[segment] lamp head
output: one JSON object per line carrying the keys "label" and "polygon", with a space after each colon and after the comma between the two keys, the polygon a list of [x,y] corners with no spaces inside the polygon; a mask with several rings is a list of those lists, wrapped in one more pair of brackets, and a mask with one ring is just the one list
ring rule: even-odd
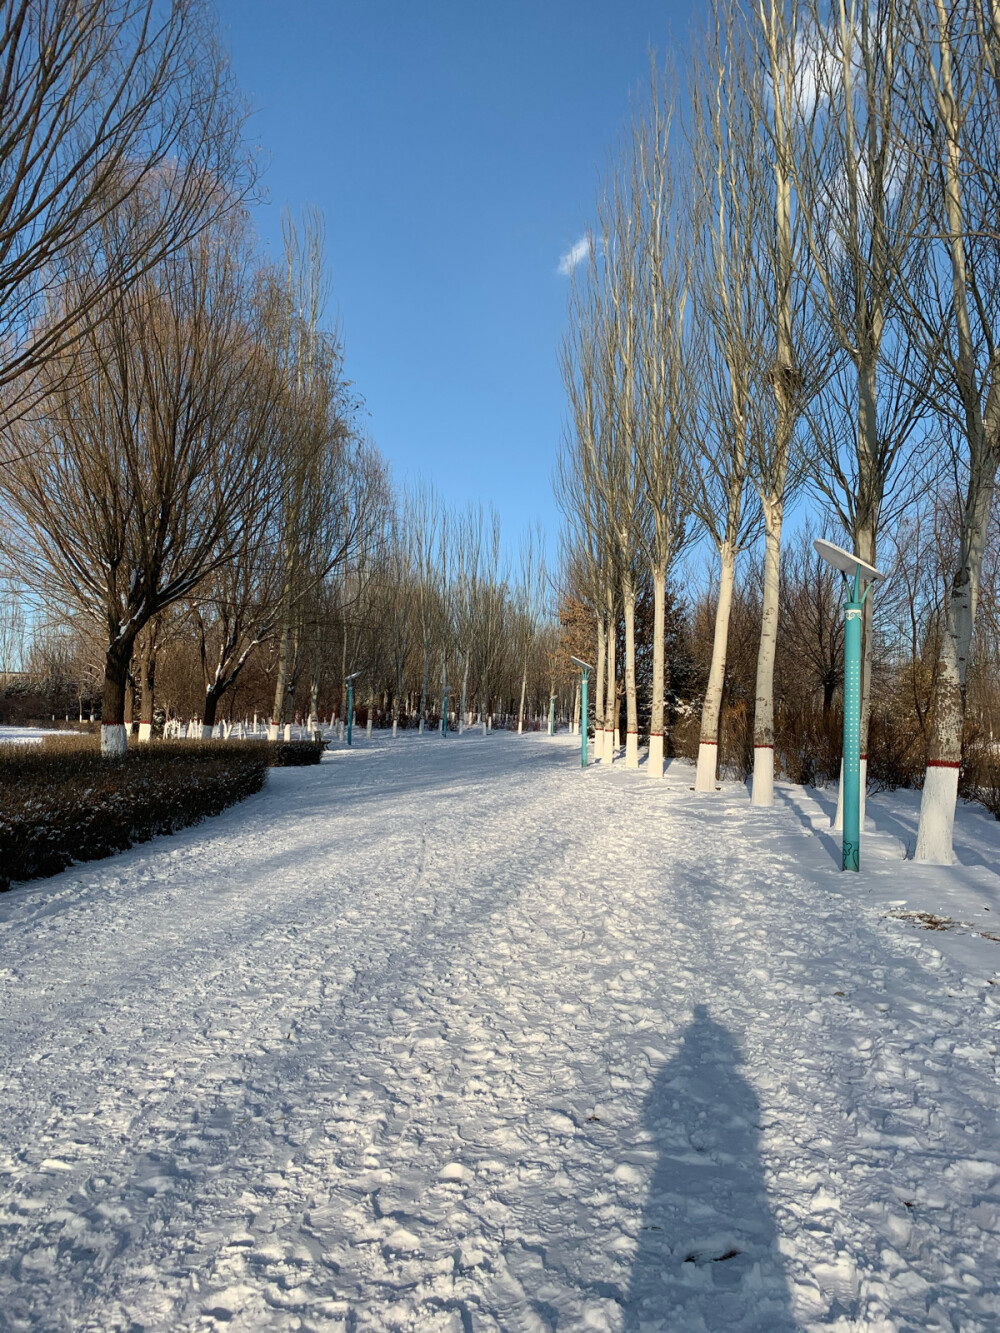
{"label": "lamp head", "polygon": [[583,661],[575,656],[571,655],[570,659],[573,664],[585,671],[590,671],[594,670],[592,665]]}
{"label": "lamp head", "polygon": [[813,544],[817,554],[826,562],[850,577],[854,577],[859,571],[863,579],[871,581],[885,577],[878,569],[847,550],[822,539],[816,539]]}

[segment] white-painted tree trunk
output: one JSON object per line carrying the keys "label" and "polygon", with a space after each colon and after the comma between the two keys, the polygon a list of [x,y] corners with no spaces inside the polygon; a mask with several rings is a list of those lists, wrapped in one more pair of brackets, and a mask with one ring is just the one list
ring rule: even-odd
{"label": "white-painted tree trunk", "polygon": [[665,768],[664,759],[664,735],[650,735],[649,746],[649,754],[648,763],[651,777],[663,778]]}
{"label": "white-painted tree trunk", "polygon": [[652,683],[651,690],[651,716],[647,772],[650,777],[662,778],[664,770],[664,747],[665,613],[666,567],[654,566],[652,573],[654,596]]}
{"label": "white-painted tree trunk", "polygon": [[127,731],[124,723],[101,724],[101,755],[110,758],[119,758],[124,757],[127,751]]}
{"label": "white-painted tree trunk", "polygon": [[630,570],[623,577],[622,586],[625,626],[626,744],[625,764],[627,769],[637,769],[639,765],[638,748],[638,722],[635,671],[635,586]]}
{"label": "white-painted tree trunk", "polygon": [[[952,841],[966,710],[966,669],[976,617],[988,523],[1000,461],[1000,362],[994,350],[984,373],[980,372],[978,343],[994,344],[994,314],[988,303],[992,275],[987,268],[978,276],[967,249],[968,224],[963,197],[966,121],[961,92],[956,91],[951,41],[946,22],[938,24],[939,82],[936,101],[939,131],[946,145],[944,201],[952,282],[952,311],[955,342],[944,364],[953,360],[953,382],[962,406],[968,452],[966,489],[961,522],[958,561],[951,579],[944,632],[939,649],[932,722],[915,860],[948,864],[952,859]],[[973,318],[986,326],[987,336],[984,340],[973,333]],[[939,19],[946,16],[949,8],[939,4]]]}
{"label": "white-painted tree trunk", "polygon": [[960,764],[930,761],[926,769],[922,794],[915,860],[924,863],[947,865],[954,864],[953,834],[960,768]]}
{"label": "white-painted tree trunk", "polygon": [[735,542],[723,542],[721,554],[720,579],[710,671],[702,713],[700,739],[695,786],[697,792],[715,791],[718,760],[718,738],[727,656],[729,626],[734,583],[736,557]]}
{"label": "white-painted tree trunk", "polygon": [[424,735],[424,718],[420,717],[418,725],[418,735]]}
{"label": "white-painted tree trunk", "polygon": [[268,740],[275,742],[279,740],[279,733],[280,731],[278,722],[271,722],[268,727]]}
{"label": "white-painted tree trunk", "polygon": [[603,756],[604,761],[610,764],[614,763],[616,757],[615,734],[615,713],[617,701],[616,660],[616,626],[612,593],[609,587],[608,594],[608,614],[606,655],[607,671],[607,681],[605,705],[605,721]]}
{"label": "white-painted tree trunk", "polygon": [[757,664],[754,724],[754,763],[751,802],[754,807],[769,807],[773,805],[774,771],[774,705],[773,688],[775,655],[779,608],[780,572],[780,552],[782,513],[780,498],[770,497],[763,504],[765,523],[765,551],[760,643]]}
{"label": "white-painted tree trunk", "polygon": [[211,725],[207,725],[203,722],[201,726],[201,740],[209,740],[213,738],[214,729]]}
{"label": "white-painted tree trunk", "polygon": [[604,758],[604,729],[606,670],[606,633],[605,618],[602,613],[598,618],[598,630],[597,659],[595,675],[594,724],[594,758],[598,761]]}
{"label": "white-painted tree trunk", "polygon": [[[963,532],[964,571],[960,569],[951,589],[945,629],[939,653],[938,672],[934,698],[934,717],[921,804],[915,860],[935,864],[951,864],[953,860],[952,841],[961,757],[965,710],[964,692],[966,668],[974,621],[975,599],[981,574],[982,547],[968,555],[968,534]],[[985,517],[981,528],[985,532]]]}
{"label": "white-painted tree trunk", "polygon": [[292,728],[291,724],[286,724],[284,728],[284,738],[285,742],[290,742],[292,739]]}
{"label": "white-painted tree trunk", "polygon": [[138,739],[139,743],[146,744],[150,743],[152,739],[152,723],[148,722],[140,722],[139,727]]}
{"label": "white-painted tree trunk", "polygon": [[392,725],[392,734],[393,738],[397,738],[397,733],[398,723],[396,719],[394,719]]}

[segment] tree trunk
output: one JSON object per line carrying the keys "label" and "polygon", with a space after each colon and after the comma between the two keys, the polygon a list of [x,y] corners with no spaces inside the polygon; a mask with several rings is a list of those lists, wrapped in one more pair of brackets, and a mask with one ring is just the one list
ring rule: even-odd
{"label": "tree trunk", "polygon": [[470,658],[470,654],[467,650],[464,657],[463,674],[461,697],[461,713],[459,721],[459,734],[463,735],[466,722],[467,694],[468,679]]}
{"label": "tree trunk", "polygon": [[423,644],[423,658],[420,705],[420,716],[419,731],[423,732],[426,719],[427,693],[427,687],[429,667],[429,639],[425,634]]}
{"label": "tree trunk", "polygon": [[291,628],[287,624],[280,635],[278,660],[273,707],[268,736],[269,740],[278,741],[285,705],[291,633]]}
{"label": "tree trunk", "polygon": [[[594,743],[595,759],[600,760],[604,757],[605,674],[606,656],[606,621],[602,611],[597,618],[598,635],[597,640],[597,660],[595,677],[594,726]],[[589,719],[583,719],[585,725],[589,725]]]}
{"label": "tree trunk", "polygon": [[773,806],[774,758],[774,711],[773,690],[775,655],[779,608],[781,531],[783,515],[781,497],[771,496],[764,501],[765,545],[764,577],[760,639],[757,664],[754,722],[754,762],[752,792],[752,805],[760,807]]}
{"label": "tree trunk", "polygon": [[638,725],[635,668],[635,610],[636,598],[634,577],[629,569],[623,576],[622,586],[625,626],[625,673],[627,729],[626,742],[626,769],[637,769],[639,765],[638,752]]}
{"label": "tree trunk", "polygon": [[703,706],[695,790],[701,792],[715,791],[718,766],[718,740],[727,656],[729,627],[735,574],[736,552],[734,540],[727,540],[722,544],[719,588],[710,672]]}
{"label": "tree trunk", "polygon": [[128,681],[128,670],[131,660],[134,638],[126,641],[120,640],[106,651],[102,701],[101,752],[104,757],[123,758],[127,750],[127,734],[125,726],[125,698]]}
{"label": "tree trunk", "polygon": [[653,565],[652,573],[654,600],[653,647],[650,736],[649,745],[648,772],[650,777],[662,778],[664,770],[664,716],[666,567]]}
{"label": "tree trunk", "polygon": [[222,692],[213,685],[206,689],[204,703],[202,721],[202,739],[211,739],[216,723],[219,700],[222,696]]}
{"label": "tree trunk", "polygon": [[523,726],[527,680],[527,661],[525,660],[522,677],[518,721],[518,734],[523,734]]}
{"label": "tree trunk", "polygon": [[615,742],[617,699],[616,664],[616,622],[613,592],[609,584],[607,591],[607,646],[606,650],[607,668],[607,691],[605,709],[604,758],[607,763],[615,762]]}
{"label": "tree trunk", "polygon": [[945,626],[940,645],[934,696],[933,717],[914,860],[935,864],[953,863],[953,832],[964,729],[966,669],[976,614],[989,510],[995,482],[996,461],[991,460],[990,465],[975,470],[970,480],[962,527],[959,564],[952,581]]}
{"label": "tree trunk", "polygon": [[152,738],[152,729],[154,708],[156,647],[155,640],[155,633],[151,622],[144,637],[142,650],[140,683],[141,691],[139,738],[139,743],[149,743]]}

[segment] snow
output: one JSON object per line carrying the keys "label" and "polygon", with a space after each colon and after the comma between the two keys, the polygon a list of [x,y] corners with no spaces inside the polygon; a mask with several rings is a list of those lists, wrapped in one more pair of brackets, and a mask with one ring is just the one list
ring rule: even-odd
{"label": "snow", "polygon": [[70,730],[60,730],[26,726],[0,725],[0,744],[9,743],[39,743],[47,737],[59,735],[71,735],[78,734]]}
{"label": "snow", "polygon": [[[960,808],[954,867],[914,866],[902,853],[915,836],[917,803],[909,792],[870,799],[860,876],[843,876],[829,821],[836,795],[777,784],[775,810],[753,809],[742,786],[696,795],[693,767],[672,762],[662,783],[615,765],[581,770],[573,741],[473,733],[378,739],[329,753],[319,767],[271,771],[265,791],[213,821],[1,898],[0,1329],[49,1330],[602,1330],[607,1333],[994,1331],[1000,1321],[1000,1136],[996,1097],[999,945],[981,933],[1000,910],[997,824]],[[932,912],[961,924],[927,931],[903,912]]]}

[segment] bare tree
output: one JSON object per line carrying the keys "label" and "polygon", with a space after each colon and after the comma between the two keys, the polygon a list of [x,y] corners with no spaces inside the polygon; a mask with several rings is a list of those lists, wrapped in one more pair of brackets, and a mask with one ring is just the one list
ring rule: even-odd
{"label": "bare tree", "polygon": [[415,591],[419,616],[422,660],[419,714],[419,729],[423,732],[427,721],[428,685],[436,606],[434,596],[442,512],[440,500],[433,488],[423,483],[408,494],[404,511],[406,528],[411,545],[411,555],[416,581]]}
{"label": "bare tree", "polygon": [[752,220],[755,233],[753,280],[761,307],[771,312],[770,328],[764,333],[772,399],[757,402],[760,423],[751,432],[751,477],[760,503],[765,542],[754,714],[754,758],[752,804],[764,807],[773,805],[774,757],[774,674],[780,604],[781,540],[786,505],[803,477],[801,463],[791,457],[797,422],[820,366],[810,302],[808,251],[801,213],[792,206],[796,125],[796,83],[801,77],[796,5],[781,5],[778,0],[758,0],[748,59],[742,67],[748,100],[751,137],[747,164],[748,186],[760,210]]}
{"label": "bare tree", "polygon": [[535,642],[543,612],[542,606],[547,579],[546,574],[543,547],[543,535],[540,529],[530,529],[522,540],[520,550],[520,566],[516,592],[519,615],[518,650],[522,665],[522,674],[518,721],[518,733],[523,733],[530,655]]}
{"label": "bare tree", "polygon": [[[4,388],[4,416],[9,421],[52,385],[51,359],[106,314],[110,299],[192,238],[240,197],[252,182],[248,162],[240,158],[239,132],[242,118],[224,55],[216,40],[209,5],[201,0],[87,0],[8,0],[0,17],[0,347],[0,387]],[[88,239],[94,226],[108,232],[113,220],[115,244],[96,249]],[[155,191],[161,202],[151,226],[148,200]]]}
{"label": "bare tree", "polygon": [[[909,448],[923,409],[913,345],[903,321],[893,317],[901,274],[906,268],[921,210],[920,180],[899,130],[905,99],[901,58],[910,15],[906,0],[809,0],[805,20],[799,23],[800,58],[793,84],[796,101],[796,149],[790,159],[817,292],[815,313],[825,323],[836,370],[809,409],[817,463],[812,480],[835,508],[863,561],[876,564],[878,528],[885,522],[894,486],[910,459]],[[865,602],[861,732],[863,806],[871,689],[872,597]]]}
{"label": "bare tree", "polygon": [[757,511],[745,503],[754,425],[753,403],[761,397],[757,380],[765,364],[764,318],[753,277],[757,202],[748,171],[754,148],[752,119],[739,74],[743,56],[737,20],[731,9],[719,6],[702,64],[692,77],[693,128],[692,157],[703,210],[695,250],[694,308],[697,340],[704,346],[702,394],[690,427],[690,508],[719,553],[720,569],[712,659],[702,710],[696,791],[715,790],[729,628],[737,555],[757,526]]}
{"label": "bare tree", "polygon": [[109,755],[125,752],[125,687],[135,639],[152,617],[192,592],[207,574],[230,557],[224,538],[236,510],[248,518],[258,505],[255,458],[260,456],[270,417],[254,393],[263,353],[248,324],[245,291],[248,252],[233,219],[223,229],[204,234],[159,264],[138,284],[109,301],[100,321],[92,325],[41,377],[49,396],[24,419],[7,443],[2,477],[18,561],[29,576],[63,606],[75,605],[103,627],[106,638],[101,749]]}
{"label": "bare tree", "polygon": [[648,520],[637,528],[644,540],[654,592],[651,710],[647,771],[651,777],[662,777],[664,749],[665,637],[666,591],[670,568],[692,533],[688,518],[688,480],[686,475],[685,422],[693,381],[688,321],[692,248],[688,196],[677,187],[681,169],[673,160],[677,136],[673,129],[673,108],[655,75],[646,117],[633,127],[636,208],[640,212],[642,260],[640,324],[641,405],[637,457]]}
{"label": "bare tree", "polygon": [[990,0],[935,1],[931,6],[912,6],[913,59],[906,64],[913,74],[907,141],[922,170],[927,212],[925,236],[904,294],[906,313],[918,329],[920,350],[934,381],[933,400],[948,428],[953,475],[965,476],[956,548],[952,558],[938,663],[915,860],[949,864],[966,712],[966,674],[976,620],[989,517],[1000,463],[1000,226],[1000,186],[996,166],[1000,143],[997,99],[1000,94],[1000,8]]}

